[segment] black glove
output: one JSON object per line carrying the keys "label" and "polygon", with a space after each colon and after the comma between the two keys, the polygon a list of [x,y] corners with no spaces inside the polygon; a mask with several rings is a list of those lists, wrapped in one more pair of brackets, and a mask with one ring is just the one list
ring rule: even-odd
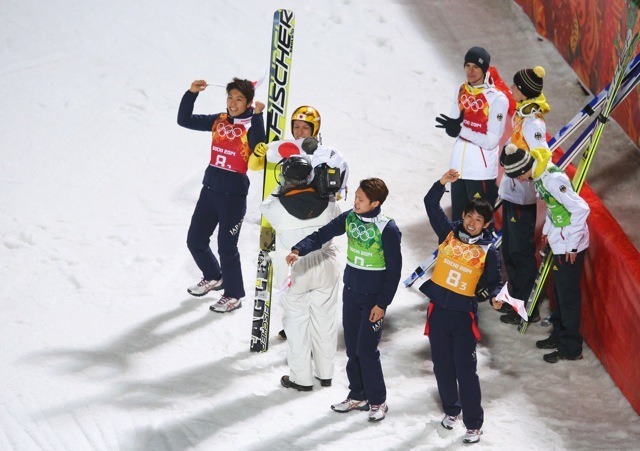
{"label": "black glove", "polygon": [[491,296],[487,287],[480,287],[476,290],[475,295],[478,302],[484,302],[488,300],[491,300]]}
{"label": "black glove", "polygon": [[464,110],[461,110],[459,118],[455,119],[449,117],[444,114],[440,114],[440,117],[435,118],[438,123],[437,128],[444,128],[447,134],[452,137],[457,138],[461,130],[462,123],[464,116]]}

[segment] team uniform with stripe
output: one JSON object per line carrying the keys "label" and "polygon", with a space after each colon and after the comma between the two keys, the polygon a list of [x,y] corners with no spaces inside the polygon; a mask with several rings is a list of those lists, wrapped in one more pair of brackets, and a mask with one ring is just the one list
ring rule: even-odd
{"label": "team uniform with stripe", "polygon": [[387,395],[378,346],[382,334],[384,318],[373,324],[369,320],[370,312],[375,305],[385,310],[393,299],[400,279],[402,263],[401,246],[401,234],[395,222],[381,214],[379,207],[368,213],[360,215],[350,210],[343,213],[328,224],[295,245],[291,250],[297,250],[301,256],[318,249],[326,242],[335,237],[346,233],[348,240],[347,263],[343,278],[343,324],[345,345],[348,359],[346,369],[349,382],[349,398],[356,400],[368,400],[370,404],[383,404]]}
{"label": "team uniform with stripe", "polygon": [[464,109],[464,117],[460,133],[455,142],[449,167],[455,169],[461,174],[459,180],[453,183],[451,188],[452,204],[452,220],[459,220],[467,201],[475,197],[481,197],[493,204],[497,196],[496,180],[498,172],[499,142],[504,132],[506,122],[508,115],[509,101],[503,92],[490,83],[491,77],[487,75],[485,83],[480,86],[473,87],[464,82],[456,91],[450,114],[452,118],[458,118]]}
{"label": "team uniform with stripe", "polygon": [[[537,216],[537,196],[532,181],[520,181],[516,178],[503,176],[500,183],[499,194],[503,200],[502,207],[503,224],[502,229],[502,254],[509,284],[509,293],[512,297],[523,300],[527,300],[534,286],[537,269],[535,232]],[[512,135],[509,142],[528,152],[533,149],[540,148],[548,149],[546,138],[546,125],[542,114],[550,109],[542,95],[538,98],[519,103],[512,120]],[[536,102],[542,103],[540,107]]]}
{"label": "team uniform with stripe", "polygon": [[[539,196],[547,206],[547,214],[542,234],[546,236],[553,253],[553,263],[554,287],[557,301],[550,318],[553,328],[551,336],[558,340],[558,351],[571,358],[581,356],[583,339],[580,333],[581,305],[581,291],[580,286],[586,251],[589,245],[589,232],[586,221],[590,213],[589,205],[575,192],[567,175],[552,163],[548,163],[544,172],[534,179],[534,185]],[[571,264],[566,257],[567,252],[577,253],[575,262]]]}
{"label": "team uniform with stripe", "polygon": [[321,248],[302,257],[291,268],[291,285],[288,289],[282,284],[286,279],[288,267],[284,259],[295,244],[339,215],[340,210],[335,199],[320,199],[313,189],[293,189],[282,195],[270,195],[261,205],[261,212],[276,231],[276,250],[272,256],[274,267],[274,291],[284,310],[283,324],[287,337],[287,360],[290,380],[302,386],[313,386],[314,375],[321,379],[333,379],[334,361],[337,348],[337,317],[336,312],[339,290],[340,270],[337,258],[337,250],[332,241],[325,243]]}
{"label": "team uniform with stripe", "polygon": [[[240,230],[246,211],[246,199],[249,187],[249,179],[246,174],[248,159],[255,145],[265,140],[264,122],[262,113],[255,115],[252,107],[237,117],[232,117],[224,113],[209,115],[192,114],[198,93],[187,91],[182,98],[178,113],[178,124],[186,128],[212,133],[210,163],[205,171],[202,188],[191,221],[187,237],[187,245],[205,280],[218,280],[223,276],[224,296],[240,299],[245,295],[239,251],[237,246]],[[217,244],[220,262],[215,256],[210,246],[210,239],[217,227],[219,228]]]}
{"label": "team uniform with stripe", "polygon": [[494,246],[491,234],[485,229],[481,238],[473,244],[462,242],[458,234],[462,227],[462,221],[450,222],[439,204],[445,190],[444,186],[438,180],[425,196],[424,203],[431,224],[440,242],[437,259],[432,277],[419,288],[430,300],[424,334],[429,336],[434,371],[444,412],[451,416],[458,416],[462,410],[464,424],[469,429],[480,429],[484,421],[479,380],[477,373],[476,344],[480,337],[477,321],[477,300],[474,294],[479,280],[483,276],[491,298],[495,297],[501,289],[500,256]]}

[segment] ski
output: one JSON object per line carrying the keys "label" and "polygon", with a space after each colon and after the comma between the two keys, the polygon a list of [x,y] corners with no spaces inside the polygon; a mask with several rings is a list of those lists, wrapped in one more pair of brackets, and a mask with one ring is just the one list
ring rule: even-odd
{"label": "ski", "polygon": [[[618,93],[624,94],[623,84],[625,72],[633,55],[634,50],[640,38],[640,34],[632,35],[629,30],[620,59],[610,85],[608,98],[596,120],[590,136],[589,144],[583,154],[581,160],[571,181],[575,191],[579,194],[583,186],[603,131],[604,127],[616,105],[616,101],[619,97]],[[534,283],[534,288],[527,301],[528,314],[531,315],[543,290],[545,282],[553,262],[551,248],[547,245],[545,250],[546,255]],[[529,323],[523,320],[518,328],[521,334],[525,334]]]}
{"label": "ski", "polygon": [[[549,146],[552,153],[574,132],[601,107],[607,98],[611,84],[610,83],[548,141]],[[630,92],[635,89],[640,81],[640,54],[638,54],[629,65],[624,77],[622,86],[619,91],[614,103],[613,108],[623,101]],[[597,121],[593,121],[582,133],[576,141],[561,157],[557,165],[564,170],[584,147],[596,125]],[[409,287],[430,270],[435,263],[437,249],[420,264],[403,282],[405,287]],[[494,207],[494,212],[502,205],[502,199],[498,198]]]}
{"label": "ski", "polygon": [[[563,127],[547,142],[552,151],[559,147],[558,140],[563,140],[577,129],[603,105],[607,98],[611,86],[611,82],[586,105]],[[628,83],[640,67],[640,55],[639,53],[629,65],[624,78],[624,83]]]}
{"label": "ski", "polygon": [[[281,140],[284,136],[287,121],[286,116],[291,69],[295,22],[295,16],[292,10],[280,9],[274,12],[271,45],[267,113],[267,142]],[[262,217],[260,235],[260,251],[258,256],[250,348],[254,352],[264,352],[268,350],[270,317],[272,290],[273,270],[270,253],[275,250],[275,233],[266,219]],[[275,187],[275,165],[271,163],[265,163],[262,200],[270,195]]]}

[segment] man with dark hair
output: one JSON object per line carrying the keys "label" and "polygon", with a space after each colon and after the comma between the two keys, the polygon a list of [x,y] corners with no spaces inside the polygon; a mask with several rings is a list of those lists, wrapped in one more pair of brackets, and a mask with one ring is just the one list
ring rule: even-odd
{"label": "man with dark hair", "polygon": [[[195,80],[182,98],[178,113],[178,124],[188,129],[212,132],[210,163],[205,172],[202,189],[193,214],[187,237],[187,245],[197,265],[202,272],[202,280],[186,290],[193,296],[203,296],[213,290],[225,290],[220,300],[209,308],[216,312],[229,312],[241,307],[241,298],[245,296],[239,251],[237,246],[240,230],[246,211],[246,199],[249,187],[249,179],[246,174],[249,157],[255,145],[265,140],[265,130],[262,112],[265,104],[256,101],[256,108],[251,107],[254,96],[254,87],[252,81],[235,78],[227,86],[227,112],[209,115],[193,114],[194,104],[199,93],[205,90],[208,85],[205,80]],[[220,262],[215,257],[210,247],[210,238],[219,225],[218,250]]]}
{"label": "man with dark hair", "polygon": [[381,205],[387,198],[388,190],[382,179],[372,178],[361,181],[354,197],[354,207],[293,246],[286,260],[289,265],[318,248],[334,237],[347,233],[348,240],[347,263],[344,274],[343,307],[343,320],[344,336],[348,360],[346,368],[350,390],[346,399],[331,406],[332,410],[343,413],[353,410],[369,411],[369,421],[379,421],[384,419],[387,411],[386,390],[378,346],[381,337],[386,309],[392,301],[398,286],[402,264],[401,247],[401,234],[395,222],[381,213]]}
{"label": "man with dark hair", "polygon": [[494,67],[490,70],[490,55],[483,47],[472,47],[464,56],[464,69],[467,80],[456,89],[455,99],[451,108],[450,117],[442,114],[436,119],[438,128],[443,128],[449,136],[456,138],[451,159],[450,167],[458,171],[461,177],[451,185],[452,220],[458,220],[468,201],[476,197],[480,197],[488,200],[493,205],[497,197],[497,186],[499,141],[503,134],[508,114],[509,102],[505,94],[495,86],[503,83]]}
{"label": "man with dark hair", "polygon": [[254,83],[248,80],[235,77],[227,84],[226,89],[227,95],[234,89],[240,92],[246,99],[247,105],[251,105],[254,99],[255,91]]}
{"label": "man with dark hair", "polygon": [[480,337],[477,321],[477,300],[475,293],[479,279],[483,276],[492,304],[501,288],[500,255],[493,245],[492,235],[487,229],[491,222],[493,209],[491,203],[481,199],[472,199],[463,210],[461,220],[449,221],[439,204],[447,183],[454,183],[459,177],[458,171],[450,168],[431,188],[423,200],[432,227],[437,234],[439,243],[438,254],[432,277],[419,288],[430,300],[428,307],[425,335],[429,336],[434,372],[445,416],[441,423],[444,428],[451,429],[456,425],[461,411],[467,431],[463,439],[463,443],[474,443],[480,440],[484,418],[484,413],[481,404],[481,390],[477,373],[476,344]]}

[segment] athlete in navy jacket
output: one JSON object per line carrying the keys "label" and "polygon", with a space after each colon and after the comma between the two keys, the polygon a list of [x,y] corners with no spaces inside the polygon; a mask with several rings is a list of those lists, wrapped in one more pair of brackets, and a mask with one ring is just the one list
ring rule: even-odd
{"label": "athlete in navy jacket", "polygon": [[384,314],[396,292],[401,274],[402,259],[401,252],[401,233],[393,220],[382,215],[380,206],[388,196],[388,189],[382,180],[374,178],[361,181],[354,197],[354,208],[342,214],[295,245],[287,258],[287,263],[293,264],[298,258],[318,249],[333,237],[347,233],[348,240],[347,264],[343,278],[343,322],[345,342],[348,360],[346,367],[350,391],[346,399],[331,406],[334,411],[345,412],[352,410],[370,410],[369,421],[378,421],[384,419],[387,410],[386,399],[386,388],[377,346],[381,337]]}
{"label": "athlete in navy jacket", "polygon": [[492,219],[492,205],[485,200],[474,199],[469,202],[463,212],[461,221],[450,222],[439,204],[447,183],[456,181],[459,177],[459,172],[451,168],[431,187],[424,200],[429,219],[439,241],[438,255],[431,279],[423,284],[419,289],[430,298],[424,335],[429,335],[434,372],[445,416],[441,424],[447,429],[452,429],[461,411],[467,432],[463,440],[466,444],[477,442],[482,432],[481,428],[484,420],[479,379],[477,373],[476,345],[480,337],[476,315],[478,305],[475,293],[480,278],[482,277],[492,299],[499,293],[501,287],[500,258],[487,229]]}
{"label": "athlete in navy jacket", "polygon": [[[195,80],[182,99],[178,113],[178,124],[186,128],[212,133],[211,156],[209,165],[205,172],[202,189],[192,217],[187,239],[187,245],[196,263],[202,272],[202,280],[188,289],[189,294],[201,297],[210,291],[224,289],[224,294],[217,303],[211,306],[211,310],[218,312],[228,312],[241,307],[241,298],[245,296],[240,257],[237,245],[241,226],[246,212],[246,199],[249,187],[249,180],[246,174],[249,157],[255,145],[265,140],[264,120],[262,114],[264,104],[256,102],[256,109],[251,107],[254,95],[254,87],[251,81],[234,78],[227,86],[227,112],[209,115],[194,115],[193,110],[198,93],[206,89],[207,83],[203,80]],[[220,262],[216,259],[209,245],[210,239],[219,224],[218,249]]]}

